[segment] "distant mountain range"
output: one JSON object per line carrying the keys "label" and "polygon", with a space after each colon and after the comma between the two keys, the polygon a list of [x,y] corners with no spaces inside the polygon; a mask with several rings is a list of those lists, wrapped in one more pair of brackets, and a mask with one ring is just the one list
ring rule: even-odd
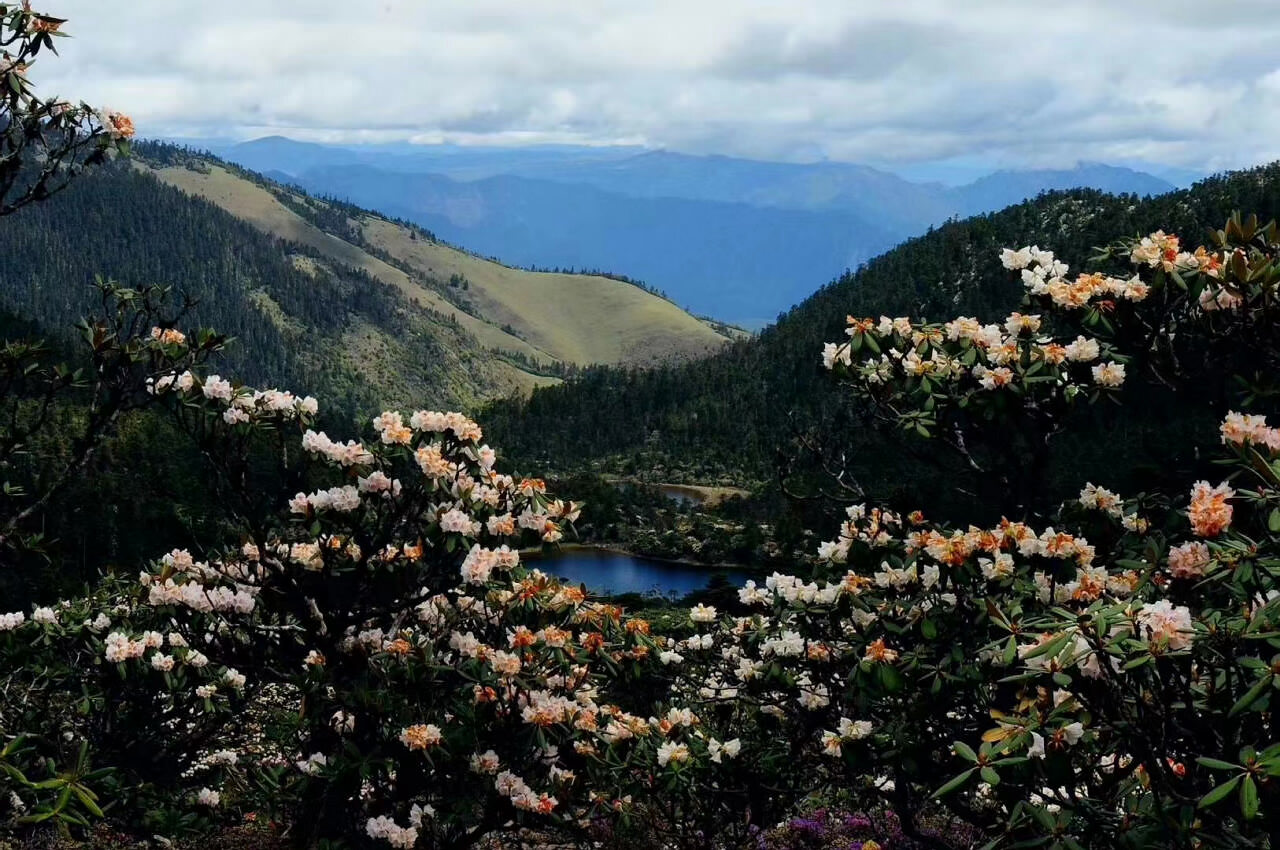
{"label": "distant mountain range", "polygon": [[1065,170],[998,171],[962,186],[913,182],[886,171],[851,163],[781,163],[615,147],[546,146],[522,148],[399,145],[344,147],[304,143],[277,136],[214,149],[228,160],[317,194],[329,195],[411,221],[466,249],[521,266],[603,270],[645,281],[694,313],[749,326],[761,326],[829,280],[907,239],[951,219],[994,211],[1049,190],[1083,188],[1152,197],[1175,189],[1173,184],[1143,171],[1090,162]]}

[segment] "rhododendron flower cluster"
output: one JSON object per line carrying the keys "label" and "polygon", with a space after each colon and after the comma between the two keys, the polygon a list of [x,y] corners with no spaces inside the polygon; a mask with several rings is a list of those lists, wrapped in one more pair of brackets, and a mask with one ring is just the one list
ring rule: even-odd
{"label": "rhododendron flower cluster", "polygon": [[[356,749],[375,766],[357,791],[368,836],[412,845],[425,811],[463,816],[472,805],[493,806],[505,799],[513,812],[553,817],[570,801],[576,818],[588,810],[593,790],[575,780],[603,751],[652,736],[654,725],[602,699],[608,665],[659,661],[647,623],[626,623],[617,608],[590,602],[579,588],[565,586],[522,564],[519,541],[555,542],[581,510],[575,503],[548,498],[543,482],[496,473],[497,456],[475,423],[458,413],[387,411],[372,420],[376,439],[337,441],[310,426],[315,407],[288,393],[257,394],[216,378],[181,373],[155,382],[153,392],[181,394],[181,404],[207,411],[207,426],[231,435],[259,423],[296,428],[303,457],[326,483],[289,501],[274,529],[201,560],[182,550],[166,554],[139,581],[148,606],[169,618],[175,639],[164,653],[122,632],[108,640],[112,660],[140,659],[157,673],[208,670],[187,686],[202,701],[261,687],[259,667],[234,669],[244,645],[258,645],[280,654],[280,668],[297,671],[288,685],[308,708],[298,752],[290,756],[300,781],[328,782]],[[277,644],[273,625],[282,619],[306,639],[297,651]],[[366,688],[397,696],[373,718],[362,707]],[[704,757],[732,758],[742,745],[717,743]],[[683,728],[693,715],[680,714],[655,722],[659,729]],[[424,766],[420,776],[403,761],[403,753],[417,754]],[[249,419],[228,420],[225,410],[245,410]],[[697,615],[709,623],[717,612],[705,607]],[[461,751],[454,739],[470,741],[472,749]]]}
{"label": "rhododendron flower cluster", "polygon": [[1201,537],[1216,537],[1232,524],[1233,508],[1229,501],[1235,494],[1234,490],[1224,483],[1213,487],[1203,480],[1195,484],[1192,490],[1188,516],[1195,534]]}
{"label": "rhododendron flower cluster", "polygon": [[1280,452],[1280,430],[1267,425],[1265,416],[1244,414],[1232,411],[1228,413],[1219,429],[1223,443],[1241,447],[1250,446],[1262,448],[1273,454]]}

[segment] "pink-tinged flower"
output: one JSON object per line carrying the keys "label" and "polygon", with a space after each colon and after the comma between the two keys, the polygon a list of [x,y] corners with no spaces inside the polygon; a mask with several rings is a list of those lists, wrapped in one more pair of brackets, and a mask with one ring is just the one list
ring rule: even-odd
{"label": "pink-tinged flower", "polygon": [[1009,336],[1017,336],[1022,333],[1034,334],[1041,328],[1041,317],[1037,315],[1024,315],[1015,311],[1006,319],[1005,328]]}
{"label": "pink-tinged flower", "polygon": [[1221,438],[1223,443],[1242,447],[1248,445],[1263,447],[1274,453],[1280,449],[1280,429],[1268,427],[1265,416],[1229,412],[1220,427]]}
{"label": "pink-tinged flower", "polygon": [[151,333],[151,339],[167,345],[181,345],[185,343],[186,339],[184,334],[176,329],[162,329],[157,326],[152,328]]}
{"label": "pink-tinged flower", "polygon": [[1173,606],[1167,599],[1143,606],[1137,615],[1138,623],[1153,644],[1166,643],[1170,650],[1182,650],[1192,645],[1193,627],[1189,609],[1184,606]]}
{"label": "pink-tinged flower", "polygon": [[410,428],[405,426],[402,420],[401,414],[395,411],[385,411],[373,420],[373,427],[380,435],[381,441],[385,444],[394,444],[407,445],[413,436]]}
{"label": "pink-tinged flower", "polygon": [[472,530],[472,520],[468,514],[458,509],[451,509],[440,516],[440,524],[441,530],[447,533],[457,533],[470,534]]}
{"label": "pink-tinged flower", "polygon": [[1198,541],[1185,543],[1171,549],[1168,556],[1169,569],[1174,578],[1191,579],[1203,577],[1205,567],[1211,560],[1211,554],[1206,544]]}
{"label": "pink-tinged flower", "polygon": [[1227,501],[1236,494],[1225,482],[1213,488],[1205,481],[1195,483],[1192,491],[1189,517],[1194,533],[1201,537],[1215,537],[1231,525],[1233,508]]}

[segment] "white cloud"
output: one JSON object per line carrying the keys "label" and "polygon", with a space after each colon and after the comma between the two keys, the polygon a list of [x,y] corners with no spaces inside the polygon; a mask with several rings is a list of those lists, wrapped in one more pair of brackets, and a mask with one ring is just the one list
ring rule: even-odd
{"label": "white cloud", "polygon": [[251,4],[156,0],[48,0],[47,12],[71,18],[61,57],[42,60],[32,74],[43,89],[131,112],[145,135],[225,135],[245,138],[272,132],[325,141],[425,140],[625,143],[772,158],[813,155],[884,164],[978,156],[1002,165],[1061,165],[1081,159],[1116,161],[1146,159],[1203,169],[1244,165],[1280,156],[1280,61],[1272,47],[1280,35],[1280,20],[1238,0],[1125,0],[1074,0],[1053,5],[1012,0],[792,0],[655,0],[648,2],[553,0],[260,0]]}

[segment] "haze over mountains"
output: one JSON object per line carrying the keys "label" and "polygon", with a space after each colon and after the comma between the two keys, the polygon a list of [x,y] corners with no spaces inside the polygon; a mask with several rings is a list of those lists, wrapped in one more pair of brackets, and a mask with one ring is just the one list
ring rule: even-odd
{"label": "haze over mountains", "polygon": [[642,280],[694,313],[759,328],[839,274],[944,221],[997,210],[1047,190],[1085,188],[1150,197],[1173,190],[1175,185],[1144,171],[1089,162],[1061,170],[998,171],[961,186],[911,181],[886,171],[846,162],[782,163],[616,147],[555,146],[495,148],[405,144],[343,147],[300,142],[276,136],[233,145],[202,144],[235,163],[318,194],[330,195],[416,223],[445,240],[516,266],[602,270]]}

